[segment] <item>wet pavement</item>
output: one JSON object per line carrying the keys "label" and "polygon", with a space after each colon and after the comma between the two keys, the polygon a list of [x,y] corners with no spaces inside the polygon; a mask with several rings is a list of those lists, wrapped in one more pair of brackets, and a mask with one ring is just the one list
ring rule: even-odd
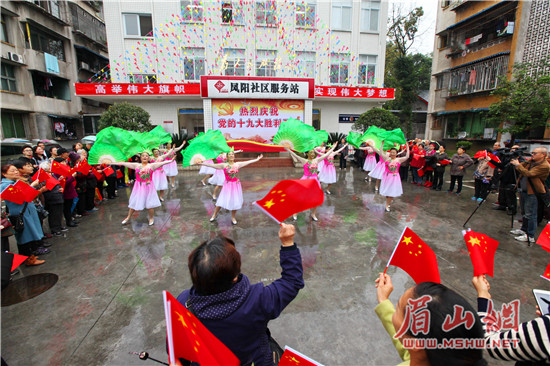
{"label": "wet pavement", "polygon": [[[37,267],[20,267],[21,273],[14,278],[52,272],[59,276],[58,282],[47,291],[27,301],[2,308],[2,355],[9,365],[154,365],[153,361],[143,361],[128,352],[148,351],[152,357],[165,360],[165,328],[161,290],[167,290],[176,296],[191,284],[187,268],[187,256],[199,243],[220,233],[233,238],[242,257],[242,271],[248,275],[252,283],[263,281],[266,285],[280,276],[278,225],[251,203],[263,197],[278,180],[301,177],[301,168],[246,168],[241,171],[245,205],[237,214],[238,225],[232,226],[229,212],[222,211],[217,222],[208,223],[215,204],[211,198],[213,187],[203,187],[196,171],[180,171],[175,189],[170,189],[162,208],[155,210],[155,225],[149,228],[145,211],[125,226],[120,225],[126,214],[130,188],[120,190],[118,199],[103,202],[96,213],[81,219],[80,226],[65,233],[64,237],[51,239],[52,253],[42,257],[47,263]],[[373,310],[376,304],[374,280],[383,269],[404,227],[409,226],[434,250],[437,256],[442,282],[475,303],[476,294],[471,284],[472,268],[461,233],[462,225],[477,204],[470,199],[473,189],[465,187],[462,196],[432,191],[405,183],[403,196],[395,201],[389,214],[384,211],[384,198],[374,192],[374,183],[365,183],[363,172],[351,168],[339,172],[339,181],[318,211],[319,222],[312,222],[306,213],[300,213],[296,228],[296,240],[302,252],[306,286],[278,318],[270,323],[270,331],[281,346],[287,345],[326,365],[394,365],[401,361]],[[508,234],[511,219],[502,211],[491,210],[497,195],[491,195],[470,222],[471,229],[485,233],[501,242],[495,257],[495,278],[490,279],[492,296],[499,308],[501,303],[521,299],[521,321],[533,319],[535,302],[531,290],[535,288],[549,289],[548,282],[540,277],[548,263],[550,255],[538,246],[528,247]],[[391,266],[388,271],[396,288],[390,298],[395,303],[400,295],[414,283],[404,271]]]}

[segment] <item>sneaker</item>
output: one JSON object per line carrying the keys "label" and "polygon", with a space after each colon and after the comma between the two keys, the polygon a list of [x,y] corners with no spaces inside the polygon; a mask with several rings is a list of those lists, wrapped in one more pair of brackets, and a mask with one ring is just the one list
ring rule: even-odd
{"label": "sneaker", "polygon": [[510,234],[517,235],[523,235],[526,233],[520,229],[515,229],[510,231]]}
{"label": "sneaker", "polygon": [[93,209],[86,211],[90,213],[98,211],[98,209],[94,207]]}
{"label": "sneaker", "polygon": [[51,252],[51,250],[47,248],[41,247],[39,247],[39,248],[32,253],[32,254],[36,256],[41,255],[47,254]]}
{"label": "sneaker", "polygon": [[64,232],[68,231],[68,228],[67,227],[63,227],[60,229],[63,233]]}
{"label": "sneaker", "polygon": [[82,216],[83,215],[75,214],[74,217],[77,218],[81,218]]}
{"label": "sneaker", "polygon": [[483,198],[477,198],[477,202],[479,202],[483,201]]}
{"label": "sneaker", "polygon": [[63,235],[61,231],[57,232],[52,232],[52,235],[58,237],[64,236]]}
{"label": "sneaker", "polygon": [[41,246],[44,247],[48,247],[52,246],[52,243],[47,242],[43,241],[42,240]]}
{"label": "sneaker", "polygon": [[523,233],[525,234],[515,237],[515,240],[522,242],[534,242],[535,240],[535,238],[534,237],[530,237],[528,238],[527,234]]}
{"label": "sneaker", "polygon": [[462,194],[458,192],[454,193],[457,195],[455,196],[459,196]]}
{"label": "sneaker", "polygon": [[477,197],[471,197],[472,200],[477,200]]}

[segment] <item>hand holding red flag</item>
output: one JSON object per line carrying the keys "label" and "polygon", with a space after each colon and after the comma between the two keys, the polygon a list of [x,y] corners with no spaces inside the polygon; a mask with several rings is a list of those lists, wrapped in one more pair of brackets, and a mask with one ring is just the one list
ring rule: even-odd
{"label": "hand holding red flag", "polygon": [[296,365],[305,366],[323,366],[322,364],[310,358],[295,350],[288,346],[285,346],[284,352],[277,366],[298,366]]}
{"label": "hand holding red flag", "polygon": [[499,243],[499,242],[484,234],[475,232],[469,229],[462,231],[474,269],[474,276],[479,276],[485,274],[493,277],[494,256]]}
{"label": "hand holding red flag", "polygon": [[258,201],[254,202],[259,207],[269,216],[275,220],[279,224],[293,214],[321,205],[324,200],[324,194],[317,180],[311,179],[305,179],[301,180],[283,180],[276,184],[264,198]]}
{"label": "hand holding red flag", "polygon": [[23,204],[24,201],[22,192],[20,191],[12,185],[9,185],[8,187],[1,192],[0,197],[1,199],[12,202],[18,204]]}
{"label": "hand holding red flag", "polygon": [[109,166],[103,170],[103,172],[105,175],[107,177],[115,173],[114,169],[110,166]]}
{"label": "hand holding red flag", "polygon": [[421,168],[417,170],[417,173],[419,177],[423,177],[425,173],[425,172],[424,168]]}
{"label": "hand holding red flag", "polygon": [[488,165],[492,168],[496,168],[496,166],[493,162],[493,161],[497,163],[501,163],[501,160],[497,156],[492,153],[488,152],[487,155],[491,160],[488,163]]}
{"label": "hand holding red flag", "polygon": [[55,186],[59,184],[59,181],[43,170],[39,168],[39,170],[32,178],[33,182],[34,181],[38,179],[39,182],[46,182],[46,188],[49,190],[53,189]]}
{"label": "hand holding red flag", "polygon": [[91,167],[86,160],[83,160],[75,167],[71,170],[71,173],[77,172],[82,174],[84,175],[88,175],[89,171],[90,171]]}
{"label": "hand holding red flag", "polygon": [[169,293],[167,291],[163,291],[164,306],[167,331],[168,348],[169,360],[170,364],[175,364],[177,359],[181,358],[204,365],[208,365],[215,366],[219,365],[230,366],[236,366],[240,365],[239,359],[220,341],[192,314]]}
{"label": "hand holding red flag", "polygon": [[70,176],[72,174],[70,168],[66,165],[53,161],[51,165],[50,171],[53,173],[66,177]]}
{"label": "hand holding red flag", "polygon": [[40,192],[37,190],[33,188],[28,184],[23,182],[24,181],[18,181],[12,186],[21,192],[23,200],[26,202],[30,203],[31,202],[37,197]]}
{"label": "hand holding red flag", "polygon": [[410,228],[406,227],[401,236],[387,264],[386,269],[389,265],[393,265],[402,269],[412,277],[416,284],[423,282],[432,282],[439,283],[441,282],[435,254],[431,248],[423,242],[418,235],[413,232]]}
{"label": "hand holding red flag", "polygon": [[447,165],[451,163],[452,163],[452,161],[448,159],[444,159],[438,162],[442,165]]}
{"label": "hand holding red flag", "polygon": [[479,158],[483,158],[487,157],[487,152],[486,150],[483,150],[476,152],[474,156],[473,157],[477,159]]}
{"label": "hand holding red flag", "polygon": [[550,252],[550,223],[548,223],[545,227],[544,229],[539,236],[536,242],[537,244],[541,245],[543,249],[549,252]]}
{"label": "hand holding red flag", "polygon": [[102,179],[103,179],[103,175],[100,173],[94,168],[92,168],[92,172],[98,181]]}

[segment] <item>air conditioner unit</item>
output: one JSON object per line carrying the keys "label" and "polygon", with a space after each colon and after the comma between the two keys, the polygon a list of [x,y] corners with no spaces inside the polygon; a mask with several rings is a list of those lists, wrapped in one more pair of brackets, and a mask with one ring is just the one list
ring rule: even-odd
{"label": "air conditioner unit", "polygon": [[8,56],[10,60],[19,63],[24,63],[22,55],[10,52],[8,52]]}
{"label": "air conditioner unit", "polygon": [[80,62],[80,68],[82,69],[89,70],[90,68],[88,64],[84,62]]}

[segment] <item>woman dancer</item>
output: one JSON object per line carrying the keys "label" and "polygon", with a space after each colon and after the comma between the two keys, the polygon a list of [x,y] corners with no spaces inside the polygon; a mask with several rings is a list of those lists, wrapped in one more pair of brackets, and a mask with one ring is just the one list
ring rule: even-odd
{"label": "woman dancer", "polygon": [[[388,213],[390,210],[390,205],[395,197],[401,196],[403,192],[399,171],[400,164],[406,161],[409,157],[408,144],[405,157],[397,157],[398,152],[396,148],[391,148],[389,156],[382,151],[375,148],[373,148],[379,155],[382,161],[384,161],[385,169],[384,177],[382,179],[379,194],[386,196],[386,205],[385,209]],[[382,142],[382,147],[384,143]]]}
{"label": "woman dancer", "polygon": [[[212,198],[213,200],[217,200],[217,195],[219,191],[223,186],[225,182],[226,178],[223,170],[214,169],[213,175],[208,179],[208,183],[215,186]],[[215,159],[217,164],[222,164],[227,162],[227,153],[222,153]],[[242,152],[242,150],[238,150],[233,152],[234,154]],[[212,162],[210,164],[209,161],[206,161],[207,164],[216,165]],[[210,165],[204,165],[202,166],[210,167]]]}
{"label": "woman dancer", "polygon": [[365,147],[359,147],[360,150],[362,150],[366,151],[367,157],[366,155],[365,161],[363,166],[363,170],[367,173],[367,175],[364,180],[370,182],[372,177],[368,174],[375,169],[377,165],[375,154],[370,142],[367,142],[367,146]]}
{"label": "woman dancer", "polygon": [[[316,158],[316,154],[314,150],[310,150],[307,154],[308,158],[306,159],[302,158],[286,147],[285,148],[290,154],[303,164],[304,170],[304,174],[301,179],[315,179],[319,183],[318,172],[318,166],[319,162],[323,160],[329,156],[333,152],[336,147],[335,143],[326,153]],[[311,213],[311,217],[313,221],[318,221],[318,218],[316,217],[317,207],[313,208]],[[297,214],[293,214],[293,218],[295,222],[297,219]]]}
{"label": "woman dancer", "polygon": [[238,178],[238,173],[239,169],[258,161],[264,157],[260,155],[255,159],[242,162],[235,162],[235,152],[231,151],[227,155],[227,162],[216,164],[211,164],[204,162],[201,164],[221,171],[223,172],[225,179],[219,196],[216,202],[216,207],[210,221],[211,222],[215,221],[221,208],[231,211],[231,220],[233,225],[237,224],[235,216],[237,211],[242,207],[243,201],[242,187]]}
{"label": "woman dancer", "polygon": [[[153,183],[157,191],[159,191],[159,198],[162,203],[164,200],[164,196],[165,192],[168,188],[168,182],[166,174],[164,169],[158,168],[153,171],[152,178]],[[154,157],[150,159],[150,163],[164,162],[170,156],[174,157],[169,161],[171,162],[175,160],[175,156],[173,153],[174,149],[169,150],[166,154],[160,155],[160,150],[156,148],[152,150]]]}
{"label": "woman dancer", "polygon": [[150,160],[150,156],[148,152],[143,152],[140,157],[142,163],[116,162],[108,163],[108,165],[117,165],[127,167],[136,171],[136,179],[129,200],[129,212],[126,218],[122,221],[122,225],[127,224],[135,211],[142,211],[143,209],[147,209],[149,214],[149,226],[154,225],[154,208],[161,206],[157,192],[152,180],[153,171],[163,166],[172,162],[172,160],[165,160],[161,162],[151,163]]}
{"label": "woman dancer", "polygon": [[[326,147],[324,141],[322,144],[314,149],[316,153],[317,158],[318,157],[326,153]],[[323,174],[325,166],[325,160],[321,160],[318,165],[318,169],[319,173],[318,174],[320,180],[323,175]]]}
{"label": "woman dancer", "polygon": [[347,145],[347,144],[338,150],[334,151],[327,156],[322,162],[324,163],[324,167],[322,171],[318,175],[319,181],[322,183],[326,183],[327,187],[325,192],[329,195],[331,194],[330,189],[331,185],[337,181],[336,172],[333,162],[334,162],[334,156],[342,151]]}
{"label": "woman dancer", "polygon": [[173,159],[171,163],[163,166],[163,169],[167,177],[169,178],[171,187],[175,189],[175,182],[178,171],[177,163],[175,157],[177,152],[179,152],[185,145],[187,141],[184,140],[182,144],[177,148],[173,148],[174,144],[171,149],[169,149],[168,155],[167,159]]}
{"label": "woman dancer", "polygon": [[[203,179],[200,181],[203,186],[206,186],[206,180],[208,180],[213,177],[216,171],[216,169],[211,168],[205,165],[202,165],[199,171],[199,175],[205,175]],[[213,160],[211,158],[210,160],[206,160],[205,163],[210,164],[214,164]]]}
{"label": "woman dancer", "polygon": [[373,178],[376,179],[375,191],[378,191],[381,183],[381,181],[384,177],[385,171],[386,171],[385,162],[382,158],[379,152],[380,151],[373,146],[372,145],[372,149],[379,155],[379,160],[377,164],[375,166],[373,170],[372,169],[368,175],[368,176]]}

